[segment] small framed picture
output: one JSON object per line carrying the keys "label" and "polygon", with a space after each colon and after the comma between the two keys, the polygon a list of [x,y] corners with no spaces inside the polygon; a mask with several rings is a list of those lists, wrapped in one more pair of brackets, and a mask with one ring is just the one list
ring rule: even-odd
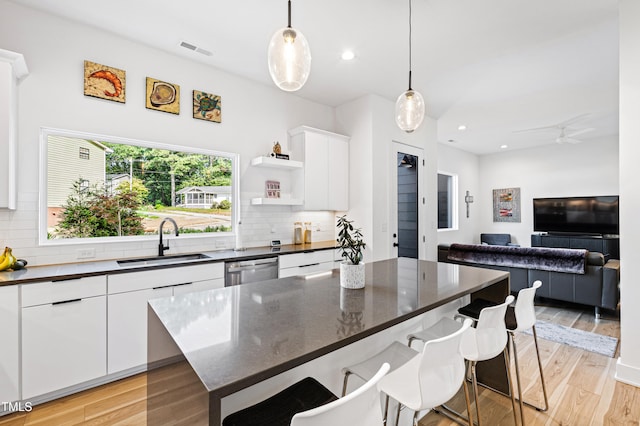
{"label": "small framed picture", "polygon": [[126,71],[115,68],[84,60],[84,95],[97,98],[123,103],[125,103],[126,75]]}
{"label": "small framed picture", "polygon": [[166,82],[147,77],[146,80],[146,108],[170,113],[178,115],[180,112],[180,87],[179,85]]}
{"label": "small framed picture", "polygon": [[221,111],[222,105],[220,96],[196,90],[193,90],[193,118],[212,122],[221,123]]}
{"label": "small framed picture", "polygon": [[273,181],[269,180],[271,181],[266,181],[265,185],[266,195],[267,198],[280,198],[280,182],[276,181]]}

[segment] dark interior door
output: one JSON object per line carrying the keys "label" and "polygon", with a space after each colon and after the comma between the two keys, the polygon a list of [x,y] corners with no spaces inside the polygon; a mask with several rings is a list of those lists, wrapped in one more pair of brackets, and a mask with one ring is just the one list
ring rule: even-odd
{"label": "dark interior door", "polygon": [[397,203],[398,237],[398,257],[418,258],[418,169],[417,165],[419,157],[401,152],[397,152],[397,160],[398,164],[397,173]]}

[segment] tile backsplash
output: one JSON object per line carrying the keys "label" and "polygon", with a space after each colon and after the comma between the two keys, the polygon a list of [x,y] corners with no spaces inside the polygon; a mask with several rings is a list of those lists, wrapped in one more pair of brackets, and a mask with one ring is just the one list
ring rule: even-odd
{"label": "tile backsplash", "polygon": [[293,211],[290,206],[250,205],[248,197],[241,197],[243,201],[241,208],[242,223],[240,227],[240,244],[245,247],[252,247],[269,245],[272,240],[280,240],[282,244],[293,244],[294,222],[312,222],[312,241],[325,241],[335,239],[335,212],[325,211]]}

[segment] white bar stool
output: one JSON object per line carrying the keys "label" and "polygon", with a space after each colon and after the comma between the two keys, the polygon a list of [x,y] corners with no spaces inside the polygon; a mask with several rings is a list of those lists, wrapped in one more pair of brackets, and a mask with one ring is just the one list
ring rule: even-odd
{"label": "white bar stool", "polygon": [[[514,423],[518,424],[515,400],[509,365],[508,344],[508,335],[505,321],[505,317],[508,305],[514,301],[514,296],[508,295],[503,303],[499,304],[487,301],[476,302],[474,306],[482,307],[479,313],[476,326],[463,335],[461,343],[461,353],[468,362],[473,385],[473,391],[476,404],[476,413],[478,420],[478,426],[481,425],[480,411],[478,397],[478,386],[476,372],[477,362],[489,360],[503,353],[505,361],[509,393],[512,403],[514,419]],[[432,331],[427,330],[408,335],[410,344],[413,340],[428,340],[431,336]],[[458,416],[461,415],[445,407],[448,411]],[[473,316],[465,320],[474,320]],[[464,311],[462,307],[459,312]],[[471,412],[468,417],[471,418]]]}
{"label": "white bar stool", "polygon": [[[515,304],[508,306],[505,319],[510,342],[513,347],[513,353],[518,391],[518,398],[521,414],[521,423],[524,426],[525,422],[523,408],[523,404],[531,407],[539,411],[548,411],[548,399],[536,331],[535,326],[536,320],[535,307],[534,302],[536,290],[542,286],[541,280],[536,280],[531,286],[520,290],[517,298]],[[529,329],[532,330],[543,394],[544,402],[544,406],[540,407],[528,402],[523,399],[517,348],[515,341],[515,333],[524,331]],[[463,317],[470,317],[477,320],[480,310],[485,307],[491,305],[491,302],[481,299],[475,301],[459,310],[459,314]]]}
{"label": "white bar stool", "polygon": [[[366,376],[371,370],[371,366],[382,359],[387,359],[391,366],[390,373],[382,379],[378,388],[387,395],[384,414],[385,422],[388,417],[389,396],[399,402],[396,420],[397,426],[402,405],[414,411],[413,422],[417,426],[417,416],[420,411],[435,408],[450,400],[463,385],[467,404],[467,409],[470,413],[470,404],[469,395],[465,378],[465,362],[460,350],[460,342],[464,333],[470,329],[472,321],[468,320],[462,324],[449,319],[456,324],[453,332],[437,339],[426,341],[423,351],[419,352],[397,342],[393,343],[376,355],[356,365],[344,368],[345,378],[345,387],[349,375],[354,374],[366,380]],[[441,321],[433,327],[452,329],[442,325],[445,321]],[[472,426],[472,420],[469,416],[468,425]]]}
{"label": "white bar stool", "polygon": [[[548,400],[542,365],[535,326],[536,320],[534,301],[536,290],[541,287],[542,282],[538,279],[530,287],[520,290],[514,307],[509,307],[507,313],[506,319],[510,340],[513,347],[513,352],[518,390],[518,396],[521,408],[523,403],[539,411],[548,411]],[[540,407],[523,400],[517,349],[515,341],[515,333],[524,331],[530,329],[532,330],[543,394],[544,400],[544,406]],[[524,415],[521,413],[522,421],[522,425],[524,425]]]}

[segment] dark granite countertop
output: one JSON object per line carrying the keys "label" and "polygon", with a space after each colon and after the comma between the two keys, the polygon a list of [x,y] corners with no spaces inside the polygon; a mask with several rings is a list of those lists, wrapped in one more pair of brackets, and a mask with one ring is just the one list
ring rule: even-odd
{"label": "dark granite countertop", "polygon": [[133,264],[119,265],[116,260],[123,260],[127,258],[99,261],[93,261],[53,265],[31,266],[19,271],[0,271],[0,285],[11,285],[47,281],[55,281],[81,278],[91,276],[122,273],[143,270],[179,267],[197,264],[236,260],[243,260],[270,257],[278,255],[301,253],[335,248],[335,240],[299,245],[283,245],[277,248],[263,247],[248,248],[240,251],[231,250],[205,251],[201,253],[209,257],[202,259],[182,261],[178,263],[155,265]]}
{"label": "dark granite countertop", "polygon": [[149,301],[150,307],[172,337],[207,390],[221,397],[268,378],[461,297],[479,291],[502,291],[497,296],[503,299],[508,292],[508,272],[450,264],[402,258],[367,263],[365,289],[349,290],[340,288],[338,269],[317,278],[291,277],[153,300]]}

